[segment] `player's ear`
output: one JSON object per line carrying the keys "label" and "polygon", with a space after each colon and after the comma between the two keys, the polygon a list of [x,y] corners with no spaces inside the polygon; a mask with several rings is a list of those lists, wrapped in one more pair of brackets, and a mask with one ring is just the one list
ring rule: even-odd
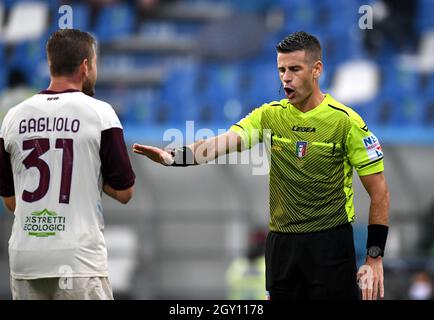
{"label": "player's ear", "polygon": [[89,71],[91,68],[89,60],[87,58],[85,59],[84,59],[80,65],[79,70],[80,68],[80,73],[88,77]]}

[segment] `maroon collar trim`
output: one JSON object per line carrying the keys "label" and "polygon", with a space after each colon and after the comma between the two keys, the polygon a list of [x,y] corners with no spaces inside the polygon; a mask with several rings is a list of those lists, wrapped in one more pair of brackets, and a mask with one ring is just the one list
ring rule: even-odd
{"label": "maroon collar trim", "polygon": [[57,92],[59,91],[47,90],[43,90],[38,93],[40,94],[58,94],[67,93],[76,92],[80,92],[80,90],[72,89],[66,89],[68,90],[61,91]]}

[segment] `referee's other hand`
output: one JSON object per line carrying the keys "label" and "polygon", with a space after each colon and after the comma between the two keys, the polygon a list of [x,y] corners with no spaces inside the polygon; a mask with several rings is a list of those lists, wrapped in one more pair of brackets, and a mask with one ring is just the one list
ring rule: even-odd
{"label": "referee's other hand", "polygon": [[133,144],[133,152],[147,157],[153,161],[161,164],[167,166],[169,166],[173,164],[174,160],[173,156],[168,152],[159,148],[151,146],[137,144]]}
{"label": "referee's other hand", "polygon": [[362,292],[362,300],[377,300],[378,297],[383,300],[384,296],[384,281],[383,264],[381,256],[376,258],[367,257],[364,265],[360,267],[357,273],[357,280],[360,288]]}

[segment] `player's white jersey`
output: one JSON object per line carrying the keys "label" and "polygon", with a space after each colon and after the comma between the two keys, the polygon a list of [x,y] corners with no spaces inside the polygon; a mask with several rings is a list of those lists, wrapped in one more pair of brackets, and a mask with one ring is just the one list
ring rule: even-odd
{"label": "player's white jersey", "polygon": [[[32,97],[10,110],[3,121],[0,133],[5,153],[10,159],[16,202],[15,219],[9,245],[11,275],[18,279],[28,279],[67,276],[81,277],[96,276],[108,276],[106,247],[103,235],[104,226],[101,199],[103,180],[116,189],[126,189],[134,184],[134,176],[127,155],[120,122],[112,107],[106,103],[90,97],[80,92],[71,90],[63,93],[43,92]],[[119,131],[121,136],[119,142],[112,137],[119,136]]]}

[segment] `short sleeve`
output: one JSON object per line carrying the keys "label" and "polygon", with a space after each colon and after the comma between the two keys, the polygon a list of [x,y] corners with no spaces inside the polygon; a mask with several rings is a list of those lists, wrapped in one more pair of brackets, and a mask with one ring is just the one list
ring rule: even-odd
{"label": "short sleeve", "polygon": [[383,151],[379,140],[359,118],[359,121],[353,121],[351,128],[348,134],[346,143],[347,147],[347,154],[351,163],[355,168],[359,176],[364,176],[384,171],[383,155]]}
{"label": "short sleeve", "polygon": [[250,149],[259,142],[263,142],[263,133],[261,120],[263,111],[265,105],[261,107],[254,109],[252,112],[232,126],[231,126],[230,130],[239,134],[241,138],[246,149]]}
{"label": "short sleeve", "polygon": [[101,137],[100,155],[101,161],[101,170],[104,182],[106,184],[110,185],[113,189],[120,190],[126,189],[134,185],[135,179],[135,175],[131,165],[123,135],[123,130],[120,128],[111,128],[103,131],[102,130]]}
{"label": "short sleeve", "polygon": [[102,131],[113,128],[118,128],[122,129],[123,128],[121,123],[117,115],[111,105],[104,103],[104,107],[103,112],[100,113],[101,119],[101,129]]}

